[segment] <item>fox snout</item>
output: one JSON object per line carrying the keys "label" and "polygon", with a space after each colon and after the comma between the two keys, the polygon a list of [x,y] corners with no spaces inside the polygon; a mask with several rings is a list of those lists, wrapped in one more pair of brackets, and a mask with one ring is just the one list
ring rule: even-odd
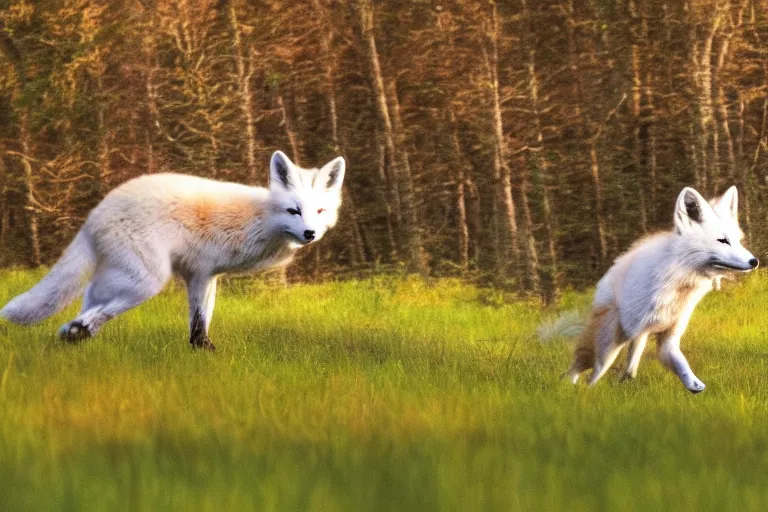
{"label": "fox snout", "polygon": [[717,271],[726,271],[749,272],[757,268],[759,264],[759,260],[746,250],[742,248],[740,254],[723,254],[714,256],[710,259],[708,264]]}
{"label": "fox snout", "polygon": [[313,230],[305,230],[303,234],[306,241],[313,241],[315,238],[315,231]]}
{"label": "fox snout", "polygon": [[759,260],[752,254],[748,251],[746,251],[745,259],[741,261],[745,261],[748,267],[745,271],[750,271],[755,269],[757,268],[759,264]]}
{"label": "fox snout", "polygon": [[759,264],[759,260],[749,253],[746,258],[725,263],[723,266],[730,269],[739,271],[744,272],[748,272],[757,268]]}

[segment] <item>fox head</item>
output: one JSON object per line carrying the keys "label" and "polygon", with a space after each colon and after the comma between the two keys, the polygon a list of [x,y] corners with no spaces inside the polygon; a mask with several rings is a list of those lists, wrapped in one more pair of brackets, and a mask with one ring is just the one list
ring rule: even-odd
{"label": "fox head", "polygon": [[675,231],[686,240],[685,253],[687,262],[695,268],[708,275],[715,276],[734,271],[748,272],[758,266],[758,261],[741,243],[743,235],[738,223],[738,193],[736,187],[732,186],[720,197],[708,202],[695,190],[689,187],[683,189],[677,199],[674,217]]}
{"label": "fox head", "polygon": [[270,180],[269,189],[273,211],[272,218],[277,228],[290,237],[293,244],[304,245],[320,239],[332,227],[336,224],[342,197],[342,184],[345,173],[345,160],[340,156],[318,169],[304,169],[297,166],[281,151],[276,151],[272,156],[270,164]]}

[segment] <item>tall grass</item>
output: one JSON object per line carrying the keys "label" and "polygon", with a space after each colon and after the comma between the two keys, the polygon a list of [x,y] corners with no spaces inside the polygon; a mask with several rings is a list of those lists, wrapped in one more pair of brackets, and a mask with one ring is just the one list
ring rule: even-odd
{"label": "tall grass", "polygon": [[[75,307],[31,329],[0,324],[0,510],[427,510],[764,509],[768,501],[764,475],[768,473],[768,329],[766,278],[755,276],[707,297],[694,316],[682,345],[696,373],[709,387],[695,397],[659,365],[650,346],[635,381],[620,384],[614,372],[590,390],[559,379],[569,360],[568,348],[562,341],[543,345],[533,336],[543,314],[536,306],[450,280],[384,279],[279,288],[238,281],[221,288],[212,330],[216,353],[194,351],[187,344],[186,302],[180,287],[171,287],[166,293],[108,324],[97,338],[71,346],[55,339],[57,328],[75,314]],[[0,303],[30,286],[40,274],[8,271],[0,275]],[[567,306],[587,304],[588,295],[570,294]]]}

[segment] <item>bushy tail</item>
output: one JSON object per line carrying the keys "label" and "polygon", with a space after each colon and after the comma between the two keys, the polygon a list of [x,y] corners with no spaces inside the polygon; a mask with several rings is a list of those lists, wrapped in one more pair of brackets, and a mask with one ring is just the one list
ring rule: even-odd
{"label": "bushy tail", "polygon": [[565,312],[554,318],[541,323],[537,329],[538,338],[543,342],[548,342],[558,338],[562,338],[571,339],[580,336],[586,327],[584,316],[579,310],[571,310]]}
{"label": "bushy tail", "polygon": [[85,276],[92,271],[96,263],[96,254],[89,236],[82,229],[67,248],[62,256],[43,279],[30,290],[14,298],[0,310],[0,316],[12,322],[26,325],[38,322],[60,311],[79,295],[83,287]]}

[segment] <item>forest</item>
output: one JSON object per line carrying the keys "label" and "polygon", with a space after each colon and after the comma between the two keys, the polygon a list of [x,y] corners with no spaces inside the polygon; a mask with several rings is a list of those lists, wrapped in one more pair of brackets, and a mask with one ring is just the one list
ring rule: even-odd
{"label": "forest", "polygon": [[302,253],[288,273],[293,280],[398,271],[461,277],[499,285],[551,302],[563,288],[591,285],[619,254],[644,233],[670,228],[675,197],[688,184],[710,198],[736,183],[740,192],[740,218],[747,246],[759,257],[768,246],[768,229],[761,224],[768,187],[768,3],[757,0],[305,0],[301,1],[175,0],[11,0],[0,5],[0,266],[34,266],[53,263],[103,194],[128,179],[144,173],[177,172],[266,186],[270,153],[280,148],[301,166],[316,167],[341,154],[348,162],[340,224],[320,243]]}

